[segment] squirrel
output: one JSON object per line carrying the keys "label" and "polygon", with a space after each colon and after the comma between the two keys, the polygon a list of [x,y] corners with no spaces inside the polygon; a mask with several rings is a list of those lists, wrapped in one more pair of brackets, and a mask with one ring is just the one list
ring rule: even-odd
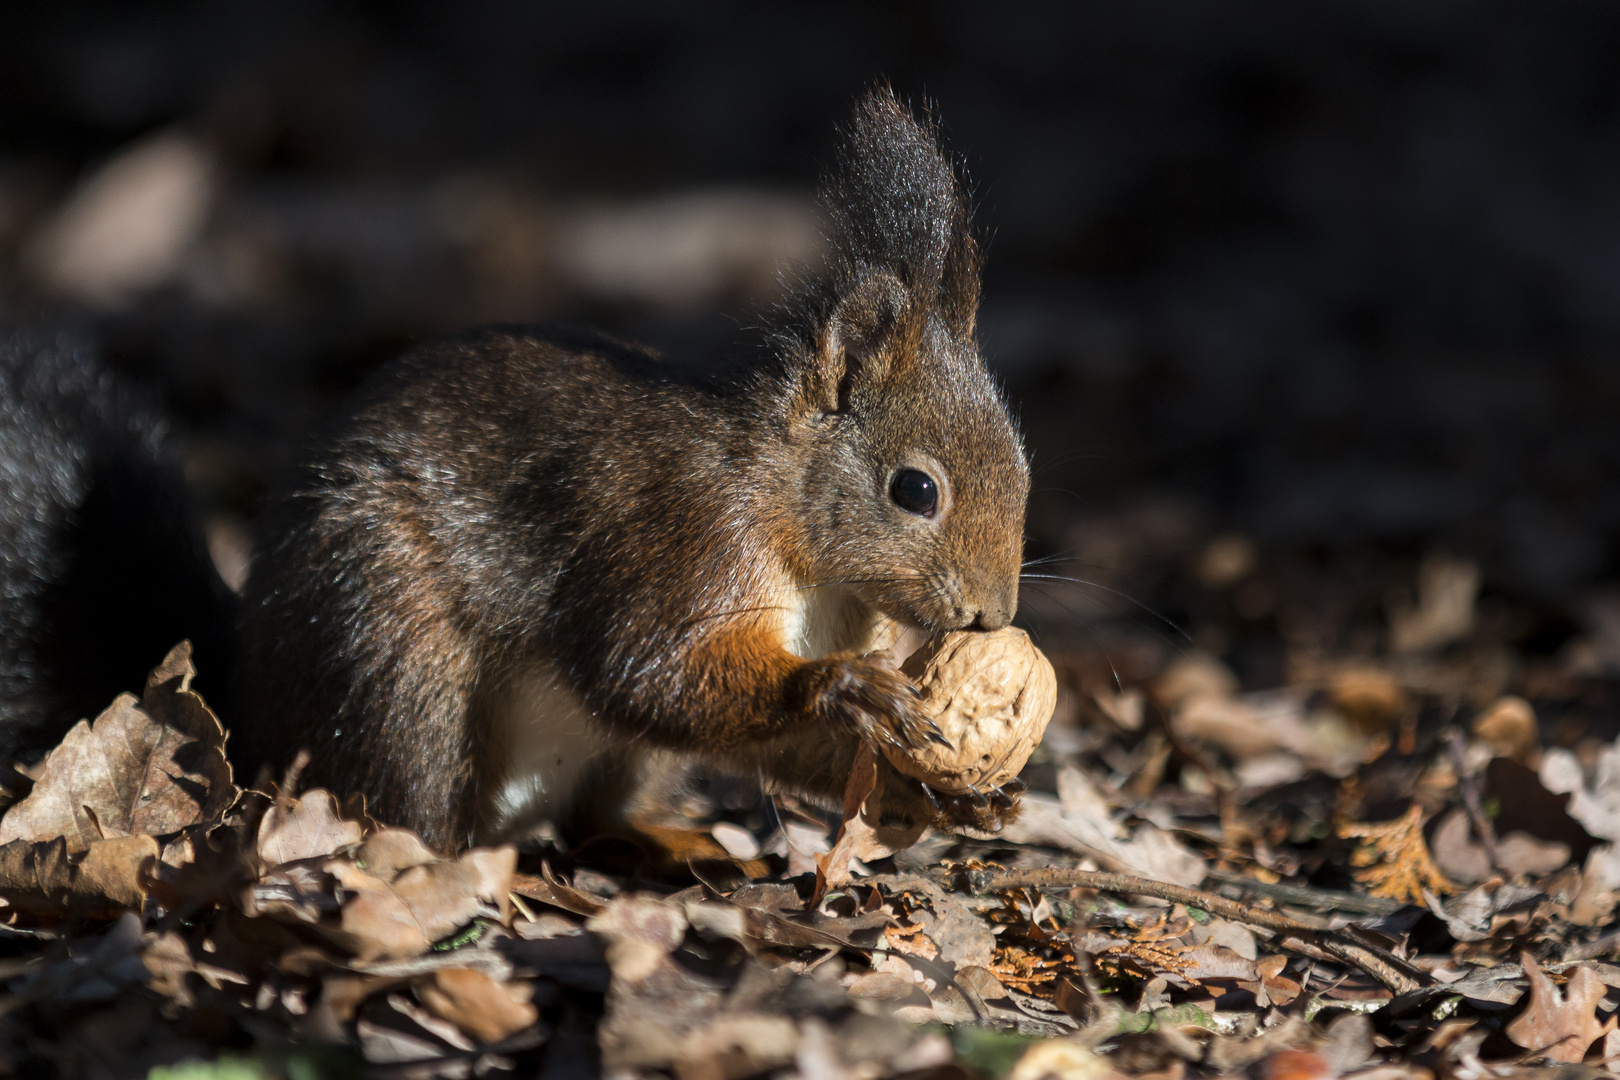
{"label": "squirrel", "polygon": [[39,330],[0,332],[0,594],[0,763],[32,760],[56,745],[75,721],[98,715],[122,690],[142,685],[146,673],[178,640],[192,638],[202,674],[198,685],[218,704],[227,689],[234,633],[233,597],[211,563],[188,495],[165,415],[152,395],[113,372],[85,342]]}
{"label": "squirrel", "polygon": [[[1019,432],[975,342],[981,258],[963,185],[928,116],[920,119],[887,88],[860,99],[821,197],[834,228],[825,271],[782,306],[760,357],[743,370],[691,371],[598,333],[501,327],[425,344],[384,367],[362,387],[352,411],[297,476],[252,567],[244,598],[240,739],[248,761],[285,769],[301,747],[310,751],[304,780],[365,793],[369,811],[445,849],[523,837],[542,821],[560,822],[582,798],[620,797],[669,757],[758,779],[765,788],[837,804],[862,740],[915,748],[940,736],[885,647],[899,627],[929,632],[1006,626],[1017,606],[1028,470]],[[994,829],[1016,804],[1006,790],[952,801],[909,780],[901,816]]]}

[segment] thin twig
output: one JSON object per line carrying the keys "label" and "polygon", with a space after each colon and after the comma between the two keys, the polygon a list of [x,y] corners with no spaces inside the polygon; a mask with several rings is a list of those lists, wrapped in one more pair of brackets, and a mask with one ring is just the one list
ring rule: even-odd
{"label": "thin twig", "polygon": [[1494,828],[1484,811],[1477,781],[1467,760],[1467,744],[1461,730],[1455,727],[1448,727],[1445,733],[1445,740],[1464,805],[1474,832],[1485,851],[1492,867],[1501,871]]}
{"label": "thin twig", "polygon": [[1269,884],[1236,874],[1210,870],[1205,877],[1219,883],[1222,887],[1242,890],[1245,895],[1272,899],[1278,902],[1321,912],[1338,912],[1374,916],[1388,916],[1408,906],[1397,900],[1286,884]]}
{"label": "thin twig", "polygon": [[1620,951],[1620,930],[1606,934],[1588,943],[1572,945],[1564,950],[1561,960],[1566,963],[1588,961],[1613,955],[1616,951]]}
{"label": "thin twig", "polygon": [[1427,976],[1382,949],[1347,940],[1343,936],[1282,913],[1242,903],[1215,894],[1125,874],[1065,869],[1018,871],[957,871],[946,879],[965,883],[972,892],[981,893],[1023,888],[1062,889],[1079,887],[1132,895],[1149,896],[1193,907],[1232,921],[1279,931],[1311,944],[1329,954],[1366,972],[1397,995],[1421,989]]}

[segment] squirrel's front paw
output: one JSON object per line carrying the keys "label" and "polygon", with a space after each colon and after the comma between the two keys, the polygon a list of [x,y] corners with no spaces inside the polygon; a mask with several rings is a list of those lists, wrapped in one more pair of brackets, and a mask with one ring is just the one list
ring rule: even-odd
{"label": "squirrel's front paw", "polygon": [[984,791],[971,791],[959,794],[943,793],[916,780],[924,796],[935,812],[935,824],[944,828],[967,828],[982,833],[999,833],[1003,827],[1016,819],[1021,809],[1021,795],[1025,789],[1024,781],[1014,778],[1001,786]]}
{"label": "squirrel's front paw", "polygon": [[915,778],[900,773],[886,762],[880,764],[880,805],[885,818],[893,817],[903,821],[927,824],[945,831],[968,829],[985,834],[996,834],[1016,819],[1021,808],[1021,795],[1025,789],[1023,781],[1015,778],[1000,787],[984,791],[955,794],[940,791]]}
{"label": "squirrel's front paw", "polygon": [[871,656],[836,656],[815,662],[811,690],[811,710],[850,726],[875,745],[884,743],[906,751],[918,750],[929,744],[951,745],[936,724],[921,713],[917,690],[895,667]]}

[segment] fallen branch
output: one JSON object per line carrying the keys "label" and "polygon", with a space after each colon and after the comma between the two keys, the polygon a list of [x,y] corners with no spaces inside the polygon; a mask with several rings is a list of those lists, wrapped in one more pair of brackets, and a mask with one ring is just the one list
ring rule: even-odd
{"label": "fallen branch", "polygon": [[1392,899],[1284,884],[1269,884],[1239,875],[1211,870],[1205,877],[1227,888],[1240,890],[1244,895],[1271,899],[1277,902],[1321,912],[1337,912],[1373,916],[1385,916],[1393,914],[1408,905]]}
{"label": "fallen branch", "polygon": [[1297,938],[1367,973],[1396,994],[1410,993],[1426,985],[1427,976],[1385,950],[1345,939],[1343,935],[1272,910],[1238,902],[1216,894],[1119,873],[1065,869],[1017,871],[956,870],[946,874],[946,883],[958,886],[965,884],[971,892],[984,893],[1023,888],[1048,889],[1089,888],[1101,891],[1153,897],[1205,911],[1225,919],[1280,932]]}

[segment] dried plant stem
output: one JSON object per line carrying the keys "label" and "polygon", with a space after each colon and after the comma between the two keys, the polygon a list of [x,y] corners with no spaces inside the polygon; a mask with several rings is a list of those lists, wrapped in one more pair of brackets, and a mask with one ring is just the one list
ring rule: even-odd
{"label": "dried plant stem", "polygon": [[1207,892],[1120,873],[1063,869],[1020,871],[959,871],[952,876],[956,882],[964,882],[975,894],[1023,888],[1047,889],[1080,888],[1158,898],[1192,907],[1229,920],[1281,932],[1305,942],[1367,973],[1398,995],[1422,988],[1421,972],[1407,973],[1401,960],[1381,949],[1346,940],[1341,934],[1268,909],[1246,904]]}
{"label": "dried plant stem", "polygon": [[1205,877],[1225,887],[1239,889],[1246,895],[1267,898],[1286,904],[1322,912],[1345,912],[1358,915],[1387,916],[1407,906],[1398,901],[1380,897],[1356,895],[1349,893],[1284,884],[1268,884],[1240,875],[1211,870]]}
{"label": "dried plant stem", "polygon": [[1491,866],[1500,871],[1494,827],[1484,811],[1477,779],[1473,773],[1467,759],[1467,744],[1463,733],[1457,727],[1449,727],[1445,733],[1445,740],[1462,799],[1476,837],[1486,852]]}

